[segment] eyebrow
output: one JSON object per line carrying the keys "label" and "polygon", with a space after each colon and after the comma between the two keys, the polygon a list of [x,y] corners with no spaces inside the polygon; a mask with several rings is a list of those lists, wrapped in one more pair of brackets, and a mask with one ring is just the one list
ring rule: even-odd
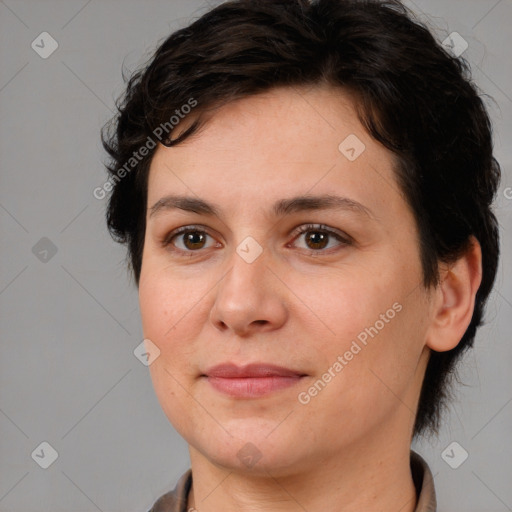
{"label": "eyebrow", "polygon": [[[303,211],[320,210],[343,210],[366,216],[375,219],[374,214],[367,207],[356,201],[348,198],[328,194],[315,196],[309,195],[298,196],[286,199],[282,199],[274,203],[272,209],[273,213],[276,217],[280,217]],[[194,197],[174,195],[168,195],[158,200],[150,209],[150,218],[162,212],[177,209],[204,215],[221,217],[221,209],[216,205]]]}

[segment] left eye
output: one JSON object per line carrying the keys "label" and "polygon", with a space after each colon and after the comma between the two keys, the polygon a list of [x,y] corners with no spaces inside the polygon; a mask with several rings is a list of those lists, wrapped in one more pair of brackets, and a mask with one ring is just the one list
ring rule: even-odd
{"label": "left eye", "polygon": [[332,248],[332,246],[328,247],[332,239],[339,241],[336,246],[350,245],[350,241],[348,237],[345,237],[335,231],[334,231],[324,226],[309,225],[301,227],[295,239],[303,238],[306,245],[304,248],[316,252],[321,251],[327,248]]}

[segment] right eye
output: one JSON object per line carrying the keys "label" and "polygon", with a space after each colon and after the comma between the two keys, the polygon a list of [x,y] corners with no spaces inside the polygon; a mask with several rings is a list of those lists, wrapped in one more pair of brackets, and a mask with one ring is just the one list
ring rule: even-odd
{"label": "right eye", "polygon": [[207,245],[208,238],[214,239],[203,229],[197,226],[185,226],[175,230],[168,234],[162,242],[162,246],[170,249],[168,250],[185,253],[190,253],[197,252],[202,249],[214,247],[214,244]]}

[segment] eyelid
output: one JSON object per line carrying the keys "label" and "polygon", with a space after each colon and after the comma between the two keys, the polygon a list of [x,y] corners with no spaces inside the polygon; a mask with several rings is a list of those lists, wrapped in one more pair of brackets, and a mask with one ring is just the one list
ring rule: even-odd
{"label": "eyelid", "polygon": [[[302,234],[309,231],[318,231],[325,232],[336,237],[339,240],[348,244],[354,243],[354,239],[344,232],[330,227],[323,224],[313,224],[309,223],[307,224],[302,224],[293,230],[291,236],[294,236],[293,241]],[[319,250],[314,252],[320,252]]]}
{"label": "eyelid", "polygon": [[[209,228],[203,225],[195,224],[180,227],[173,230],[168,234],[164,236],[161,242],[164,247],[172,244],[172,240],[176,237],[184,233],[196,231],[204,233],[210,237],[215,238],[209,231]],[[175,247],[176,251],[191,253],[200,251],[184,251]]]}

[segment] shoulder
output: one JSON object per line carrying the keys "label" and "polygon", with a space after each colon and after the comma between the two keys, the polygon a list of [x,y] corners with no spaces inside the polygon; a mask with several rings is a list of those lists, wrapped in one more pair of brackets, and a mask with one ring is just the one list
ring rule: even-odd
{"label": "shoulder", "polygon": [[437,512],[437,503],[435,491],[433,475],[426,461],[417,453],[411,450],[410,455],[410,463],[413,480],[416,488],[418,500],[415,512]]}
{"label": "shoulder", "polygon": [[186,508],[188,500],[188,494],[191,487],[192,477],[191,469],[188,469],[179,479],[174,489],[159,497],[148,512],[186,512]]}

